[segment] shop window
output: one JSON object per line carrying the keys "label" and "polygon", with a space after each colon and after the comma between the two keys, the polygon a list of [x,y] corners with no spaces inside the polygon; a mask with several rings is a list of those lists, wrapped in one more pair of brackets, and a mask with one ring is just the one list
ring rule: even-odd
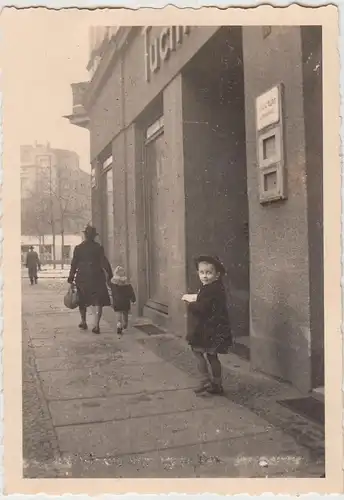
{"label": "shop window", "polygon": [[146,129],[146,141],[150,141],[152,140],[160,134],[162,133],[164,126],[164,116],[161,117]]}
{"label": "shop window", "polygon": [[113,181],[113,171],[111,167],[110,169],[106,171],[106,208],[107,230],[107,251],[110,262],[113,262],[114,254],[114,204]]}
{"label": "shop window", "polygon": [[91,171],[91,188],[95,188],[96,186],[96,170],[95,166],[92,166]]}
{"label": "shop window", "polygon": [[111,155],[103,161],[102,166],[102,170],[105,170],[111,166],[113,162],[113,156]]}
{"label": "shop window", "polygon": [[112,154],[108,154],[100,163],[102,192],[102,200],[101,204],[102,208],[102,227],[101,229],[102,243],[106,251],[107,256],[111,263],[113,262],[114,256],[114,204],[113,179],[113,172],[112,168],[113,162],[113,158]]}

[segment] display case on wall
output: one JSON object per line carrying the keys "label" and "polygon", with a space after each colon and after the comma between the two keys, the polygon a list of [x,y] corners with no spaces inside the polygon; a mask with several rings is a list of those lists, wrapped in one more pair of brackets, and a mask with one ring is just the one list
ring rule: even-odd
{"label": "display case on wall", "polygon": [[257,158],[259,177],[259,197],[262,204],[284,199],[286,198],[285,165],[283,126],[283,108],[282,104],[283,96],[283,88],[281,83],[256,98],[256,136]]}

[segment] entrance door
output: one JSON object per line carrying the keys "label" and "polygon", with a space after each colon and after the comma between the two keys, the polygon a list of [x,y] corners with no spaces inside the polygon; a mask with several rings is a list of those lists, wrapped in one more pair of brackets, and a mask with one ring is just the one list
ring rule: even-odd
{"label": "entrance door", "polygon": [[162,131],[159,135],[146,144],[145,186],[146,196],[146,224],[147,246],[147,305],[167,314],[168,293],[167,282],[167,274],[168,262],[167,255],[168,249],[167,226],[168,217],[166,189],[166,164],[164,152],[164,136]]}
{"label": "entrance door", "polygon": [[112,157],[111,155],[102,165],[103,171],[101,176],[102,190],[101,210],[102,214],[101,243],[104,247],[106,255],[111,264],[114,264],[115,243],[114,240],[114,203],[113,180]]}

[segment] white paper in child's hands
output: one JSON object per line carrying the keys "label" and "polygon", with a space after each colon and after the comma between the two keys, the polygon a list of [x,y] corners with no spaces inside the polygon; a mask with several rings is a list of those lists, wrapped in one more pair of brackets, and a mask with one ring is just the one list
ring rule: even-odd
{"label": "white paper in child's hands", "polygon": [[182,300],[186,302],[195,302],[197,299],[197,294],[185,294],[182,296]]}

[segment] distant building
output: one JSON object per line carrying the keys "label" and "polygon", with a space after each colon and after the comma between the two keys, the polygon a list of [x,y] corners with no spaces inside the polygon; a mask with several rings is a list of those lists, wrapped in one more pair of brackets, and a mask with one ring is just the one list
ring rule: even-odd
{"label": "distant building", "polygon": [[92,173],[92,203],[93,219],[111,263],[125,265],[138,293],[134,312],[183,337],[188,327],[186,308],[181,299],[182,293],[196,291],[198,286],[192,257],[205,251],[220,255],[227,269],[225,280],[233,332],[243,354],[248,352],[252,368],[289,381],[305,392],[322,386],[324,364],[322,154],[322,29],[318,26],[126,26],[94,31],[89,66],[91,82],[73,85],[73,96],[77,96],[77,106],[69,117],[70,123],[89,129]]}
{"label": "distant building", "polygon": [[21,164],[20,168],[21,182],[22,216],[22,234],[42,237],[47,234],[52,234],[52,224],[56,233],[79,233],[91,218],[91,194],[90,175],[79,167],[79,156],[73,151],[51,148],[49,143],[45,145],[37,144],[21,146]]}

